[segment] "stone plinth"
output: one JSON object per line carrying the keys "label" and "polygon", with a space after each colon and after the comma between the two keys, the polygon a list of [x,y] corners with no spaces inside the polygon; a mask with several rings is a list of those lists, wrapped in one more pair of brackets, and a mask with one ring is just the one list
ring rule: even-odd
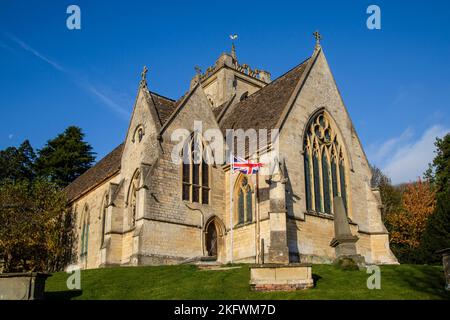
{"label": "stone plinth", "polygon": [[250,268],[250,286],[253,291],[290,291],[306,289],[314,286],[312,275],[312,267],[308,264],[290,264],[286,265],[266,264],[260,265],[252,265]]}
{"label": "stone plinth", "polygon": [[52,275],[45,273],[4,273],[0,275],[0,300],[39,300],[44,299],[45,285],[45,280]]}
{"label": "stone plinth", "polygon": [[289,250],[287,244],[286,219],[286,212],[269,212],[270,222],[270,243],[268,253],[268,262],[274,264],[289,264]]}

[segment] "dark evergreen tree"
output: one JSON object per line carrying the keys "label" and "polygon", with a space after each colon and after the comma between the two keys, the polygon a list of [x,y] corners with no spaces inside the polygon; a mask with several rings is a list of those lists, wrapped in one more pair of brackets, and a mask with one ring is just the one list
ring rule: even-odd
{"label": "dark evergreen tree", "polygon": [[84,135],[79,127],[69,126],[64,132],[53,139],[49,140],[43,148],[39,150],[39,156],[36,162],[36,166],[38,175],[46,178],[62,187],[66,186],[92,166],[95,159],[94,152],[92,152],[92,148],[88,143],[84,141]]}
{"label": "dark evergreen tree", "polygon": [[436,252],[445,248],[450,248],[450,191],[448,188],[446,191],[438,194],[435,210],[428,220],[427,222],[427,226],[421,241],[421,262],[426,263],[441,263],[442,257],[438,254]]}
{"label": "dark evergreen tree", "polygon": [[448,134],[442,139],[437,138],[435,144],[437,148],[436,152],[436,156],[425,175],[434,185],[436,192],[436,204],[435,211],[429,219],[421,242],[421,250],[422,262],[431,263],[439,263],[442,259],[435,251],[450,247],[450,134]]}
{"label": "dark evergreen tree", "polygon": [[29,141],[25,140],[18,148],[14,147],[9,147],[4,150],[0,150],[0,181],[9,180],[13,181],[26,180],[32,180],[35,176],[35,172],[34,163],[36,159],[35,153]]}

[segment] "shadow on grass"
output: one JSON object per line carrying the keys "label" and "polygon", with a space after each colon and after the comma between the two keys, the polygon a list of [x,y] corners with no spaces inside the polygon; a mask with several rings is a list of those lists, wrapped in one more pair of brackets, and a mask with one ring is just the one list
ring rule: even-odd
{"label": "shadow on grass", "polygon": [[421,268],[418,270],[409,270],[415,272],[408,272],[408,270],[404,270],[398,269],[394,269],[396,276],[400,281],[405,283],[411,288],[420,292],[425,292],[431,295],[434,295],[444,299],[450,299],[450,294],[444,289],[445,285],[445,280],[443,271],[434,269],[426,268]]}
{"label": "shadow on grass", "polygon": [[49,292],[45,292],[45,299],[48,300],[70,300],[74,298],[82,295],[82,290],[68,290],[64,291],[59,291]]}
{"label": "shadow on grass", "polygon": [[317,286],[317,282],[321,279],[323,278],[321,276],[316,274],[312,274],[312,275],[314,286],[315,287]]}

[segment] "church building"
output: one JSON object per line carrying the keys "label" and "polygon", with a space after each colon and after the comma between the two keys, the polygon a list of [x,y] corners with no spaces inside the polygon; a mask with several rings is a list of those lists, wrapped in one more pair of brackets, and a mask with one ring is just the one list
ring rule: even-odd
{"label": "church building", "polygon": [[[332,263],[337,256],[332,242],[335,235],[333,199],[340,197],[344,204],[351,232],[357,239],[356,248],[367,264],[396,264],[397,260],[389,248],[389,236],[381,218],[381,203],[379,191],[370,187],[371,172],[368,161],[316,35],[317,42],[311,56],[276,79],[271,79],[271,74],[239,62],[233,45],[231,53],[224,53],[204,72],[198,69],[187,93],[177,100],[167,98],[152,91],[144,69],[127,131],[123,142],[66,188],[71,207],[76,214],[77,256],[80,268],[94,268],[111,266],[175,264],[212,260],[222,263],[234,262],[257,263],[269,261],[271,246],[280,246],[289,262]],[[194,121],[201,122],[203,131],[216,128],[225,135],[227,129],[278,130],[279,175],[248,174],[231,171],[230,165],[193,161],[194,143],[207,144],[205,138],[193,131]],[[180,128],[192,131],[185,156],[191,162],[175,163],[172,159],[172,152],[178,141],[172,141],[173,133]],[[282,181],[282,189],[272,187],[273,181]],[[282,205],[274,215],[274,202]],[[247,154],[249,160],[255,155]]]}

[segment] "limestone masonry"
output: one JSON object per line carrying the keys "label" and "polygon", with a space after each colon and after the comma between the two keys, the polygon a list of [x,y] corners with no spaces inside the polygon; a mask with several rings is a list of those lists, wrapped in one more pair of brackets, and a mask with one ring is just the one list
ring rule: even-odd
{"label": "limestone masonry", "polygon": [[[336,251],[331,242],[335,238],[334,205],[335,197],[342,199],[357,253],[369,264],[392,264],[398,262],[389,247],[389,235],[381,219],[381,204],[379,192],[370,187],[371,172],[368,161],[337,87],[320,44],[316,44],[312,56],[273,81],[269,72],[251,68],[238,62],[234,48],[231,53],[223,53],[212,67],[202,73],[200,69],[191,81],[189,91],[176,101],[149,91],[144,70],[124,142],[66,188],[71,205],[76,214],[77,254],[81,268],[94,268],[118,265],[148,265],[184,263],[208,257],[221,263],[234,262],[261,263],[330,263],[336,259]],[[192,131],[194,121],[202,121],[203,130],[217,129],[224,133],[226,129],[279,129],[279,173],[266,176],[230,174],[228,165],[211,165],[204,163],[175,164],[170,156],[176,143],[170,140],[175,129],[184,128]],[[187,149],[197,140],[204,144],[202,136],[194,134]]]}

